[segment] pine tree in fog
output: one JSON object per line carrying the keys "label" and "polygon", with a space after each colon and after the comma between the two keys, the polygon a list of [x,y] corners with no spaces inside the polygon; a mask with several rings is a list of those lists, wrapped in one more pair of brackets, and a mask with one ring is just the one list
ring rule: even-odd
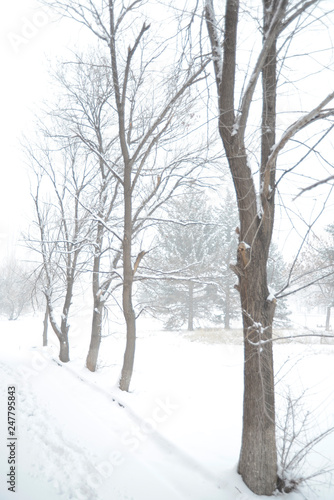
{"label": "pine tree in fog", "polygon": [[191,191],[177,197],[169,204],[164,222],[159,223],[155,247],[146,260],[147,271],[156,277],[144,281],[141,299],[147,309],[165,319],[165,328],[176,329],[186,325],[190,331],[203,320],[218,323],[224,322],[225,327],[229,328],[231,319],[237,314],[237,295],[233,287],[234,278],[229,268],[231,258],[235,251],[236,245],[235,225],[237,220],[237,215],[228,196],[220,208],[213,208],[204,193]]}

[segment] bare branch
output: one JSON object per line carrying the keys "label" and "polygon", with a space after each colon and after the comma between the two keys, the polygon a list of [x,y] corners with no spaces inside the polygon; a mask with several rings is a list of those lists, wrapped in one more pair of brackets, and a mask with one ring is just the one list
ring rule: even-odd
{"label": "bare branch", "polygon": [[305,188],[301,189],[300,193],[292,200],[295,201],[296,199],[307,191],[311,190],[321,185],[329,183],[329,181],[334,180],[334,175],[332,175],[324,179],[319,181]]}
{"label": "bare branch", "polygon": [[323,100],[315,108],[305,115],[304,115],[291,125],[283,134],[279,142],[275,145],[266,165],[264,179],[263,192],[266,197],[270,197],[269,187],[270,189],[270,173],[272,168],[275,168],[275,165],[278,155],[292,137],[308,125],[317,121],[334,115],[334,109],[323,109],[334,97],[334,92],[332,92]]}
{"label": "bare branch", "polygon": [[318,4],[322,0],[301,0],[298,4],[294,6],[287,12],[287,16],[289,16],[282,24],[280,29],[280,33],[281,33],[285,30],[287,26],[291,24],[294,20],[299,18],[303,12],[304,12],[311,6]]}

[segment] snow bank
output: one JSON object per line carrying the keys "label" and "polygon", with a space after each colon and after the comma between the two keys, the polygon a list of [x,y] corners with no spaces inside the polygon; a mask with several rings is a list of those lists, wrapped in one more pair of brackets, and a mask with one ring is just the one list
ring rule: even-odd
{"label": "snow bank", "polygon": [[[236,472],[241,432],[243,347],[239,345],[209,344],[192,340],[181,334],[145,328],[138,336],[137,356],[132,390],[129,394],[118,391],[117,384],[124,342],[121,334],[105,338],[103,348],[104,365],[94,375],[85,369],[82,359],[87,337],[78,335],[73,339],[72,361],[65,365],[58,362],[56,343],[47,348],[41,348],[42,319],[30,318],[16,322],[0,322],[4,347],[0,355],[1,397],[0,500],[126,500],[251,500],[259,498],[250,492]],[[333,346],[313,346],[319,350],[307,352],[308,346],[278,345],[277,350],[277,363],[281,363],[289,354],[294,364],[294,357],[303,356],[298,373],[290,377],[293,384],[304,384],[314,389],[312,402],[315,406],[326,400],[323,416],[330,422],[334,413],[333,398],[328,401],[328,395],[332,394]],[[17,393],[17,479],[15,495],[7,490],[6,477],[8,470],[6,441],[7,435],[6,393],[8,385],[15,385]],[[334,496],[334,488],[324,483],[307,492],[307,499],[331,500]],[[321,452],[334,461],[333,442],[330,438],[322,446]],[[292,493],[289,500],[302,500],[302,494]]]}

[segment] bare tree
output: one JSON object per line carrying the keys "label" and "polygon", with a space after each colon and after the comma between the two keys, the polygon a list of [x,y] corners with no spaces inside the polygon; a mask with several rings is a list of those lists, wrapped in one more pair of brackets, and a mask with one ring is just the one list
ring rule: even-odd
{"label": "bare tree", "polygon": [[[75,283],[86,262],[86,257],[82,262],[79,258],[88,243],[90,228],[87,222],[87,212],[81,208],[80,201],[85,195],[85,191],[91,180],[91,174],[89,166],[75,145],[71,144],[62,145],[60,152],[56,143],[48,144],[35,150],[30,145],[27,150],[31,165],[36,175],[36,185],[35,190],[32,194],[36,217],[35,222],[39,236],[29,235],[27,241],[30,247],[39,253],[41,260],[40,271],[44,285],[43,292],[46,298],[47,310],[51,326],[59,341],[60,347],[59,359],[64,362],[69,362],[69,316],[72,303]],[[56,311],[61,308],[60,321],[56,320]],[[80,174],[76,168],[77,160],[81,163]],[[72,190],[76,196],[71,195]]]}
{"label": "bare tree", "polygon": [[16,259],[13,258],[6,261],[1,265],[0,272],[0,314],[6,315],[10,321],[18,319],[22,312],[32,307],[32,302],[34,290],[34,281],[32,277],[32,273],[29,269]]}
{"label": "bare tree", "polygon": [[113,155],[117,154],[117,131],[114,125],[115,117],[109,101],[113,98],[113,88],[107,59],[102,56],[89,52],[83,55],[76,54],[72,61],[66,61],[57,66],[54,77],[61,86],[56,107],[49,112],[63,124],[62,129],[65,135],[61,140],[79,141],[94,165],[92,167],[96,173],[90,192],[90,199],[85,201],[85,207],[91,220],[91,232],[92,264],[91,268],[92,278],[93,305],[91,339],[86,364],[90,371],[96,371],[99,351],[103,333],[103,320],[106,304],[116,280],[119,285],[119,273],[116,269],[121,257],[121,214],[118,209],[121,202],[119,199],[120,181],[115,172],[119,167]]}
{"label": "bare tree", "polygon": [[325,332],[331,331],[330,323],[331,315],[331,310],[334,306],[334,226],[330,225],[326,227],[326,233],[321,236],[317,235],[313,235],[306,244],[303,249],[294,274],[294,284],[302,288],[307,285],[312,284],[308,289],[304,291],[304,300],[310,307],[319,306],[324,307],[326,312],[325,325]]}
{"label": "bare tree", "polygon": [[[142,234],[148,220],[184,182],[184,177],[193,176],[198,166],[204,165],[207,157],[206,144],[193,146],[186,138],[194,127],[189,118],[191,107],[193,117],[195,113],[190,88],[204,78],[203,73],[208,61],[203,62],[201,58],[174,57],[167,65],[164,55],[176,35],[172,33],[163,38],[153,23],[149,24],[145,1],[128,2],[104,0],[98,7],[94,1],[59,0],[51,4],[61,13],[85,25],[104,45],[110,59],[109,68],[112,81],[113,104],[109,103],[114,112],[113,116],[117,125],[117,152],[113,158],[107,158],[93,145],[92,150],[104,163],[119,183],[123,201],[123,228],[121,251],[123,269],[122,284],[122,306],[126,327],[127,341],[119,387],[128,392],[133,370],[136,335],[136,315],[133,302],[133,290],[135,275],[146,252],[142,247],[138,235]],[[177,137],[184,139],[184,151],[177,151],[173,145]]]}
{"label": "bare tree", "polygon": [[[277,466],[273,358],[271,338],[276,299],[269,294],[267,276],[267,264],[274,223],[275,207],[275,194],[277,190],[277,162],[280,153],[290,140],[309,125],[332,116],[333,110],[326,107],[334,97],[332,92],[310,111],[303,114],[283,131],[280,140],[276,138],[277,119],[278,71],[279,50],[288,45],[301,24],[302,20],[320,1],[315,1],[262,0],[263,14],[261,19],[256,17],[255,22],[261,25],[262,41],[250,74],[243,75],[244,81],[241,91],[237,73],[238,65],[238,30],[240,23],[240,0],[226,0],[224,28],[220,29],[214,10],[213,0],[206,0],[205,5],[206,22],[210,40],[218,96],[219,130],[231,171],[237,198],[240,224],[239,233],[240,241],[237,254],[237,264],[232,268],[238,277],[244,329],[244,398],[242,443],[238,470],[248,487],[257,494],[271,495],[277,486]],[[247,127],[250,123],[250,108],[260,95],[258,83],[262,75],[262,120],[258,137],[260,150],[250,148],[247,142]],[[257,175],[251,167],[250,155],[258,155],[259,177],[259,190],[256,186]],[[238,106],[236,100],[238,91],[240,99]]]}

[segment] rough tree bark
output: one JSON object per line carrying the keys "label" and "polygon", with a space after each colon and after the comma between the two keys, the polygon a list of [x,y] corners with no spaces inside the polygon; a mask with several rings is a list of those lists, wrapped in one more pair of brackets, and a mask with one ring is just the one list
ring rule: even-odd
{"label": "rough tree bark", "polygon": [[[224,43],[223,52],[221,56],[214,15],[212,0],[206,3],[206,20],[213,52],[219,103],[219,130],[224,146],[233,180],[238,202],[240,225],[240,243],[238,249],[237,264],[234,268],[239,280],[237,288],[240,293],[243,320],[244,342],[244,393],[242,442],[238,470],[245,482],[254,493],[269,495],[275,490],[277,479],[277,465],[275,427],[274,381],[272,346],[270,342],[261,346],[261,341],[271,339],[275,303],[267,300],[269,294],[267,282],[267,262],[274,221],[274,194],[268,197],[268,192],[274,191],[275,169],[270,169],[268,182],[267,162],[275,136],[276,60],[276,40],[278,32],[278,21],[273,20],[274,16],[281,20],[287,2],[275,2],[274,8],[266,11],[267,4],[272,2],[264,1],[265,18],[264,23],[264,47],[248,86],[245,91],[240,111],[236,112],[234,103],[239,0],[226,0]],[[261,183],[267,182],[267,189],[262,189],[261,210],[257,208],[257,197],[253,177],[248,163],[245,142],[245,130],[250,106],[256,83],[261,71],[263,84],[262,156],[261,163]],[[278,13],[278,3],[282,10]]]}
{"label": "rough tree bark", "polygon": [[[277,464],[275,434],[275,416],[272,342],[261,343],[272,338],[272,325],[275,309],[275,301],[268,292],[267,265],[275,214],[275,188],[276,162],[279,153],[295,134],[313,122],[333,115],[333,109],[323,109],[334,97],[333,91],[315,107],[287,128],[277,143],[275,137],[276,121],[277,71],[277,39],[293,21],[297,21],[306,10],[316,4],[317,0],[290,2],[286,0],[262,0],[263,10],[262,24],[263,42],[252,72],[242,91],[239,107],[235,106],[235,82],[237,66],[237,32],[239,21],[239,0],[226,0],[224,34],[224,39],[221,45],[213,7],[213,0],[207,0],[205,10],[206,20],[212,52],[218,95],[219,117],[219,132],[224,146],[236,192],[240,223],[237,265],[231,266],[239,280],[237,287],[240,294],[243,320],[244,340],[244,403],[242,443],[238,470],[248,487],[257,494],[271,495],[277,486]],[[260,182],[257,192],[254,176],[248,162],[245,135],[251,105],[254,99],[255,88],[262,74],[262,116],[261,139]]]}

